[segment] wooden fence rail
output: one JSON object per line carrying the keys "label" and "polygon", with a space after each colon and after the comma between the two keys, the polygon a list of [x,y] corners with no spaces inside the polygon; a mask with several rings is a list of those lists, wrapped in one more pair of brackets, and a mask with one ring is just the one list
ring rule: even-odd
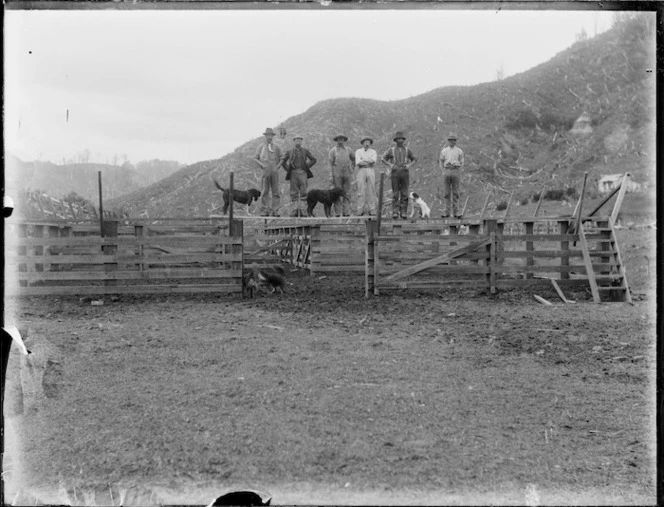
{"label": "wooden fence rail", "polygon": [[243,246],[241,222],[232,235],[222,235],[219,227],[209,226],[155,227],[134,226],[132,235],[120,235],[117,227],[106,228],[113,231],[114,236],[74,236],[72,227],[18,224],[18,236],[5,247],[6,293],[12,295],[87,294],[201,292],[238,293],[242,292]]}

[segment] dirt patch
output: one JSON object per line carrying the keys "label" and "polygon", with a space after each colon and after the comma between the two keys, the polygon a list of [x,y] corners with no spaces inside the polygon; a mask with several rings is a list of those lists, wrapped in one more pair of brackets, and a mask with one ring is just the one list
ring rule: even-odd
{"label": "dirt patch", "polygon": [[[7,414],[20,437],[21,458],[11,490],[23,494],[39,492],[38,501],[57,501],[58,486],[70,491],[131,484],[145,488],[140,504],[156,493],[164,503],[203,503],[229,488],[250,486],[273,493],[275,503],[312,502],[373,503],[523,503],[525,491],[534,486],[543,503],[569,503],[592,497],[596,504],[654,500],[654,298],[647,292],[634,304],[587,304],[584,292],[569,295],[580,303],[564,306],[553,292],[540,294],[557,303],[554,307],[539,305],[527,291],[503,291],[496,295],[477,290],[401,291],[365,299],[363,276],[311,277],[300,271],[289,273],[285,296],[263,295],[246,300],[217,295],[104,297],[104,306],[93,306],[84,298],[26,298],[17,306],[33,340],[46,339],[64,354],[43,376],[44,395],[35,414]],[[17,355],[11,354],[7,387],[15,386],[18,368]],[[589,491],[602,491],[604,496],[587,497]]]}

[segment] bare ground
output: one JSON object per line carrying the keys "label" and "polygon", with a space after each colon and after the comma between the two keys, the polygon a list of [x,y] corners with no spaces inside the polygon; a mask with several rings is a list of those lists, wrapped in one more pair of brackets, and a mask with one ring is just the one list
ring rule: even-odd
{"label": "bare ground", "polygon": [[8,501],[109,505],[126,493],[125,503],[204,503],[232,488],[251,487],[272,493],[275,503],[430,504],[522,504],[536,500],[543,504],[638,504],[655,503],[654,374],[654,235],[624,231],[621,240],[636,304],[591,304],[585,292],[567,294],[579,303],[565,306],[552,292],[536,292],[557,304],[543,307],[527,291],[502,291],[495,296],[478,290],[401,291],[365,299],[362,276],[309,277],[305,272],[290,272],[286,296],[265,295],[245,300],[217,295],[104,298],[104,306],[91,306],[89,298],[27,298],[13,302],[19,320],[31,329],[27,347],[41,352],[41,391],[24,371],[22,383],[17,352],[11,351],[5,412],[10,443],[4,466]]}

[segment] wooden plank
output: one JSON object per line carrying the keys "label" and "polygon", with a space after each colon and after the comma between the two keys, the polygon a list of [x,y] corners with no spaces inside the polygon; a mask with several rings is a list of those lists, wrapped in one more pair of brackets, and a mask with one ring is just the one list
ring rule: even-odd
{"label": "wooden plank", "polygon": [[496,256],[497,244],[496,239],[495,224],[494,220],[494,227],[490,233],[490,240],[489,245],[490,249],[489,266],[489,280],[490,292],[495,295],[496,291],[496,271],[497,267]]}
{"label": "wooden plank", "polygon": [[501,241],[506,242],[515,242],[519,241],[524,242],[530,241],[535,242],[549,242],[570,241],[574,241],[578,239],[576,234],[519,234],[515,235],[503,234],[501,237]]}
{"label": "wooden plank", "polygon": [[621,182],[620,189],[617,198],[610,216],[611,223],[615,224],[622,205],[623,200],[626,192],[627,186],[627,180],[629,173],[625,173]]}
{"label": "wooden plank", "polygon": [[539,212],[543,198],[545,192],[546,186],[544,186],[541,191],[540,194],[536,208],[533,215],[533,218],[536,218]]}
{"label": "wooden plank", "polygon": [[[527,267],[534,265],[534,243],[531,241],[526,242],[526,254],[527,254],[525,258]],[[525,231],[527,235],[532,235],[534,231],[534,222],[525,222]],[[531,277],[530,272],[526,277]],[[507,252],[503,251],[504,256]]]}
{"label": "wooden plank", "polygon": [[510,194],[505,212],[504,218],[508,218],[512,203],[514,194],[514,190],[512,190],[512,192]]}
{"label": "wooden plank", "polygon": [[519,265],[514,265],[512,266],[504,264],[496,269],[496,273],[524,273],[539,273],[543,272],[560,273],[576,273],[581,275],[585,275],[587,269],[585,265],[577,265],[579,266],[571,265],[567,266],[553,265],[548,266],[544,265],[527,266]]}
{"label": "wooden plank", "polygon": [[19,238],[17,242],[19,246],[35,247],[38,246],[83,246],[88,247],[112,245],[123,246],[154,245],[185,244],[198,246],[203,245],[214,245],[218,244],[229,245],[233,245],[242,244],[242,238],[220,236],[216,237],[212,236],[171,236],[138,238],[134,237],[120,237],[114,238],[92,237],[89,236],[85,237],[67,237],[53,238],[43,237]]}
{"label": "wooden plank", "polygon": [[624,181],[624,177],[620,185],[616,187],[588,214],[589,217],[594,216],[597,211],[598,211],[619,191],[622,186],[622,182]]}
{"label": "wooden plank", "polygon": [[[529,257],[546,259],[547,258],[556,259],[565,256],[571,258],[584,256],[581,250],[545,250],[519,251],[505,250],[499,255],[505,259],[527,258]],[[591,251],[589,254],[598,256],[603,255],[601,252],[597,252]]]}
{"label": "wooden plank", "polygon": [[483,206],[480,214],[480,218],[484,218],[485,214],[488,204],[490,197],[491,196],[493,191],[489,191],[491,192],[488,192]]}
{"label": "wooden plank", "polygon": [[317,273],[324,273],[328,274],[333,273],[341,274],[350,273],[363,273],[365,269],[364,263],[360,263],[362,264],[343,266],[343,270],[339,266],[335,266],[317,265],[313,264]]}
{"label": "wooden plank", "polygon": [[564,303],[569,304],[573,304],[577,302],[572,300],[567,299],[555,279],[551,279],[552,284],[558,295]]}
{"label": "wooden plank", "polygon": [[451,286],[464,286],[482,288],[487,288],[487,281],[480,279],[476,280],[458,279],[447,279],[449,280],[429,281],[419,281],[417,280],[399,281],[392,283],[381,283],[380,287],[382,290],[407,289],[443,289],[448,288]]}
{"label": "wooden plank", "polygon": [[144,254],[121,252],[111,257],[105,256],[99,253],[93,254],[59,255],[54,255],[36,256],[32,255],[22,256],[18,254],[11,253],[6,255],[5,260],[6,265],[26,264],[38,262],[62,264],[86,264],[127,263],[152,262],[158,263],[169,262],[234,262],[238,260],[239,254],[221,253],[208,252],[204,253],[178,254]]}
{"label": "wooden plank", "polygon": [[577,223],[579,242],[584,256],[584,260],[586,267],[586,271],[594,302],[597,303],[601,302],[594,271],[593,271],[591,259],[588,253],[588,247],[582,222]]}
{"label": "wooden plank", "polygon": [[128,294],[151,293],[163,294],[178,293],[207,293],[211,292],[222,293],[241,293],[242,289],[241,284],[210,284],[194,285],[186,284],[178,285],[174,284],[164,285],[139,285],[117,286],[65,286],[43,287],[17,287],[17,292],[9,294],[12,295],[24,296],[43,295],[69,295],[73,294],[77,295],[90,294]]}
{"label": "wooden plank", "polygon": [[138,280],[161,279],[184,279],[203,278],[212,279],[242,277],[242,270],[209,270],[185,268],[170,268],[162,270],[138,271],[140,270],[107,272],[103,271],[67,271],[18,273],[19,280],[37,281],[50,280],[62,281],[63,280],[78,280],[82,281],[93,280]]}
{"label": "wooden plank", "polygon": [[480,248],[490,243],[490,239],[484,239],[484,240],[476,242],[449,253],[442,255],[408,268],[399,273],[391,275],[384,279],[384,281],[388,282],[394,281],[419,272],[423,270],[441,263],[441,262],[455,258]]}

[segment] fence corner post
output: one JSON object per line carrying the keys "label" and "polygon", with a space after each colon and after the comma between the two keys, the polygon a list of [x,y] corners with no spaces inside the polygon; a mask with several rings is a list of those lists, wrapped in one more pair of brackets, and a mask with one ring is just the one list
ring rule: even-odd
{"label": "fence corner post", "polygon": [[374,271],[375,267],[374,248],[374,235],[377,228],[377,223],[369,218],[366,222],[366,231],[365,236],[366,240],[365,247],[365,298],[368,298],[370,293],[374,291],[375,285]]}
{"label": "fence corner post", "polygon": [[487,278],[488,286],[489,284],[491,294],[496,294],[496,240],[497,220],[495,219],[484,220],[484,229],[490,239],[490,243],[487,247],[489,262],[488,260],[489,271]]}
{"label": "fence corner post", "polygon": [[[238,280],[241,290],[240,292],[242,297],[244,297],[244,280],[243,273],[244,269],[243,234],[243,220],[231,219],[229,223],[229,234],[230,246],[231,262],[228,264],[231,270],[239,271],[239,275],[233,276],[233,279]],[[237,240],[239,237],[239,245]],[[239,256],[239,260],[235,258]]]}

